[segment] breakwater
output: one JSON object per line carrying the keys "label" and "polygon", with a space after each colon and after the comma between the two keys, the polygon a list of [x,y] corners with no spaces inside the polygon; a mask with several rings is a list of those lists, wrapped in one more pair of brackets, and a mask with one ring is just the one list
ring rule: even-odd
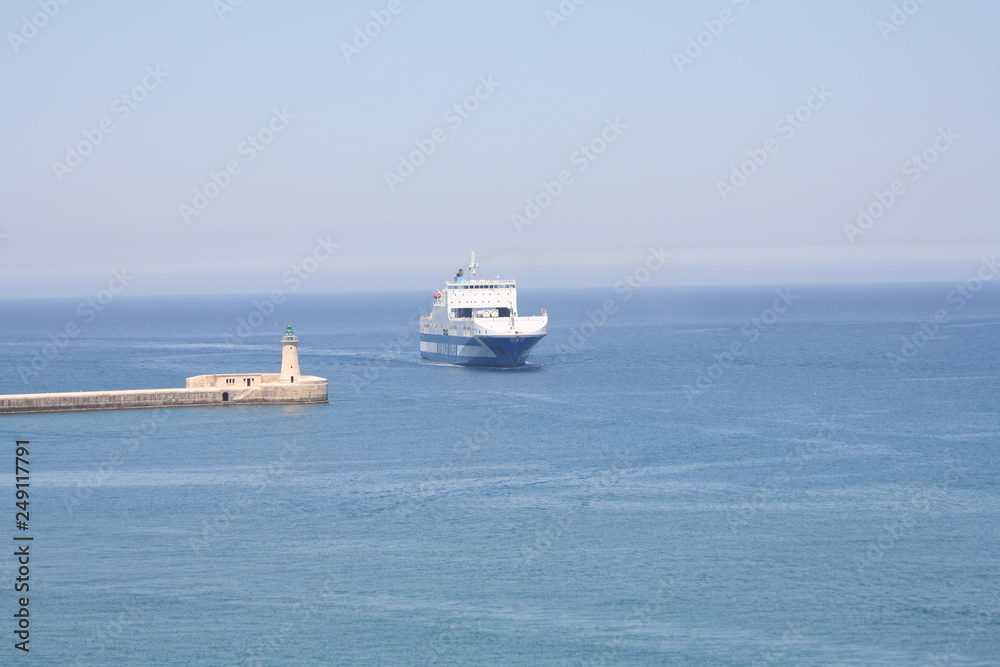
{"label": "breakwater", "polygon": [[321,382],[296,381],[295,385],[260,385],[229,390],[216,387],[73,392],[0,395],[0,414],[115,409],[177,407],[219,405],[322,403],[328,402],[327,385],[326,379],[318,378]]}
{"label": "breakwater", "polygon": [[0,414],[144,408],[264,404],[328,403],[328,383],[326,378],[300,374],[297,349],[298,340],[289,326],[282,340],[282,365],[279,373],[208,374],[188,377],[184,388],[67,392],[0,395]]}

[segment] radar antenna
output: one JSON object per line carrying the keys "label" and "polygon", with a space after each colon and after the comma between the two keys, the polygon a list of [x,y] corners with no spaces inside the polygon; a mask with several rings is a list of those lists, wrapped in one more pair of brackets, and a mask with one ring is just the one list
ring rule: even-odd
{"label": "radar antenna", "polygon": [[479,267],[477,259],[477,253],[473,250],[471,253],[471,257],[469,267],[471,274],[471,278],[474,279],[476,278],[477,271]]}

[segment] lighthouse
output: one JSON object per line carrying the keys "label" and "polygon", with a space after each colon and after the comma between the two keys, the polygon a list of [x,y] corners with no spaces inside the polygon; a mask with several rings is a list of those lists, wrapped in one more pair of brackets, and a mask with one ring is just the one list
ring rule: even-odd
{"label": "lighthouse", "polygon": [[294,383],[296,378],[301,375],[299,367],[297,348],[298,339],[293,332],[292,327],[288,326],[282,340],[282,358],[279,382],[290,382]]}

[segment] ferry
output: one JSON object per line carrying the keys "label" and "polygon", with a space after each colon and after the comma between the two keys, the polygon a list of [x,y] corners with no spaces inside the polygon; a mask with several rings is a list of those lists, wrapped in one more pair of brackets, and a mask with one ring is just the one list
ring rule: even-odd
{"label": "ferry", "polygon": [[468,277],[460,267],[452,281],[446,281],[444,290],[435,292],[432,311],[420,319],[420,355],[426,359],[456,364],[501,367],[519,367],[524,365],[531,349],[546,335],[548,318],[546,310],[542,309],[540,315],[520,316],[517,310],[516,284],[514,280],[477,278],[478,266],[476,251],[472,251]]}

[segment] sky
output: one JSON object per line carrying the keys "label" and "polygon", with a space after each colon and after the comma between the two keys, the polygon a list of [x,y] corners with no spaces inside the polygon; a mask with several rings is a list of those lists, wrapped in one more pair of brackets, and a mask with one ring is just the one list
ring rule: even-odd
{"label": "sky", "polygon": [[4,94],[0,145],[0,297],[88,296],[114,285],[137,295],[437,289],[476,249],[482,274],[516,278],[522,287],[605,287],[637,271],[655,285],[963,281],[999,249],[1000,4],[990,0],[848,0],[826,3],[750,0],[667,2],[648,0],[398,0],[354,1],[178,0],[167,2],[9,0],[0,5],[0,65]]}

